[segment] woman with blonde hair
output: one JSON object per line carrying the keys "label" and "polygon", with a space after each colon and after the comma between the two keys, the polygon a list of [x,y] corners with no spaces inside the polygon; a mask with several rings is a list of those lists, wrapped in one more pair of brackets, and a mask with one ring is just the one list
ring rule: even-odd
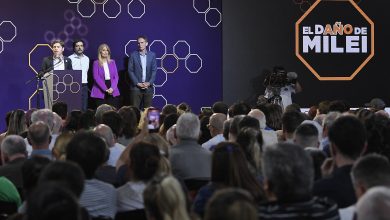
{"label": "woman with blonde hair", "polygon": [[98,107],[102,104],[108,104],[113,106],[117,108],[119,104],[118,97],[120,95],[118,87],[117,87],[119,79],[117,67],[115,61],[111,57],[111,52],[109,46],[106,44],[101,44],[98,49],[98,59],[94,61],[93,66],[93,75],[94,83],[91,92],[91,97],[95,98]]}
{"label": "woman with blonde hair", "polygon": [[174,177],[170,176],[158,176],[148,184],[143,193],[144,202],[145,210],[147,215],[147,219],[162,220],[189,220],[191,219],[187,211],[186,206],[186,199],[182,189],[178,181]]}

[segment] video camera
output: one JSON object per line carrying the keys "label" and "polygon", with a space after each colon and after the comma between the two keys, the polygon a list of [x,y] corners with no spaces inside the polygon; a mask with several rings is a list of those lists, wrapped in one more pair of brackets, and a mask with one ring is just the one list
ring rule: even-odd
{"label": "video camera", "polygon": [[287,86],[292,84],[296,84],[298,76],[297,73],[293,72],[286,72],[286,71],[283,67],[277,66],[276,65],[273,69],[273,72],[268,75],[265,79],[264,84],[264,86],[269,87],[274,87],[279,88]]}

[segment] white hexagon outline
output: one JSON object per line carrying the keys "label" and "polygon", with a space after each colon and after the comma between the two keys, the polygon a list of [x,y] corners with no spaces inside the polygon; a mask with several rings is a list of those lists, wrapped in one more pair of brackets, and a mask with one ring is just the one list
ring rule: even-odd
{"label": "white hexagon outline", "polygon": [[7,40],[0,36],[0,39],[5,42],[12,42],[13,40],[17,35],[17,28],[13,23],[12,21],[3,21],[0,23],[0,27],[3,23],[10,23],[14,28],[15,33],[13,37],[9,40]]}
{"label": "white hexagon outline", "polygon": [[193,0],[193,7],[195,11],[199,14],[202,13],[206,13],[210,8],[210,0],[206,0],[208,1],[208,7],[204,12],[200,12],[195,6],[195,4],[196,0]]}
{"label": "white hexagon outline", "polygon": [[91,18],[96,12],[96,4],[92,1],[94,0],[88,0],[91,1],[93,3],[93,7],[94,9],[92,14],[90,15],[84,15],[80,12],[79,8],[79,4],[83,1],[85,0],[80,0],[77,4],[77,10],[80,15],[84,18]]}
{"label": "white hexagon outline", "polygon": [[67,1],[72,4],[76,4],[79,3],[80,0],[78,0],[75,2],[74,2],[70,0]]}
{"label": "white hexagon outline", "polygon": [[105,2],[103,4],[103,13],[109,18],[116,18],[120,15],[118,14],[121,14],[121,5],[117,0],[113,0],[119,5],[119,11],[116,15],[116,16],[113,17],[108,15],[105,11],[105,7],[106,3],[110,0],[105,0]]}
{"label": "white hexagon outline", "polygon": [[[52,96],[53,101],[57,101],[59,98],[59,93],[55,90],[53,90],[53,98]],[[55,97],[56,96],[58,97]]]}
{"label": "white hexagon outline", "polygon": [[[203,66],[203,61],[201,57],[197,54],[190,54],[187,58],[186,56],[185,63],[185,68],[191,73],[198,73]],[[197,56],[200,60],[200,64],[201,64],[199,68],[195,71],[191,71],[187,66],[187,60],[192,56]]]}
{"label": "white hexagon outline", "polygon": [[[58,86],[56,85],[60,82],[59,79],[58,75],[54,74],[53,75],[53,82],[58,82],[52,85],[54,86]],[[55,79],[56,78],[58,79]]]}
{"label": "white hexagon outline", "polygon": [[[64,93],[67,89],[67,85],[63,82],[58,82],[56,85],[56,89],[52,91],[56,91],[59,95],[60,94]],[[59,91],[58,89],[58,85],[61,84],[64,86],[64,90],[63,91]]]}
{"label": "white hexagon outline", "polygon": [[[173,73],[178,69],[179,65],[179,61],[178,57],[174,54],[165,54],[161,59],[161,69],[166,73]],[[177,66],[176,64],[176,68],[172,71],[168,71],[164,68],[163,64],[163,60],[169,55],[172,55],[176,60]]]}
{"label": "white hexagon outline", "polygon": [[98,2],[95,1],[97,0],[92,0],[94,4],[104,4],[109,0],[104,0],[102,3]]}
{"label": "white hexagon outline", "polygon": [[[70,91],[74,94],[76,94],[80,91],[81,87],[79,83],[77,82],[73,82],[67,86],[69,86],[69,91]],[[72,89],[72,85],[77,85],[78,87],[77,91],[73,91]]]}
{"label": "white hexagon outline", "polygon": [[[154,83],[153,82],[154,87],[160,87],[165,86],[163,85],[167,82],[168,76],[167,78],[167,73],[160,67],[156,68],[159,70],[159,69],[162,70],[165,75],[165,79],[164,82],[159,85]],[[157,72],[156,73],[157,75]]]}
{"label": "white hexagon outline", "polygon": [[[208,27],[214,27],[212,28],[216,27],[221,23],[222,19],[222,15],[220,11],[216,8],[209,8],[209,9],[204,15],[205,22],[210,26]],[[216,10],[219,15],[219,22],[215,25],[211,25],[207,20],[207,14],[212,10]]]}
{"label": "white hexagon outline", "polygon": [[168,102],[166,98],[162,95],[154,95],[153,98],[154,100],[156,97],[160,97],[165,100],[165,105],[164,106],[168,104]]}
{"label": "white hexagon outline", "polygon": [[0,46],[1,44],[0,48],[1,46],[0,50],[0,54],[3,52],[4,48],[4,44],[2,40],[0,38]]}
{"label": "white hexagon outline", "polygon": [[143,4],[142,0],[136,0],[139,1],[143,6],[143,13],[139,16],[133,16],[130,12],[130,4],[135,0],[132,0],[128,3],[127,8],[128,10],[127,11],[128,13],[132,18],[139,19],[146,13],[146,7],[144,3]]}
{"label": "white hexagon outline", "polygon": [[154,40],[149,46],[149,50],[151,50],[152,46],[155,42],[159,42],[163,44],[164,48],[164,54],[160,57],[156,57],[156,59],[162,59],[163,56],[167,54],[167,47],[165,43],[161,40]]}
{"label": "white hexagon outline", "polygon": [[[52,42],[55,38],[56,40],[56,34],[52,31],[46,31],[44,35],[44,38],[46,42]],[[50,41],[47,37],[47,36],[49,33],[53,35],[53,37]]]}
{"label": "white hexagon outline", "polygon": [[[188,57],[191,53],[191,48],[189,44],[184,40],[179,40],[174,44],[173,49],[173,53],[176,54],[177,57],[181,60],[187,59],[185,58]],[[188,47],[188,53],[184,58],[180,58],[176,53],[175,48],[176,47],[178,43],[185,43]]]}
{"label": "white hexagon outline", "polygon": [[[73,77],[73,76],[69,74],[65,74],[62,79],[62,82],[66,84],[66,85],[69,85],[73,83],[74,82]],[[71,82],[68,84],[69,83],[65,83],[65,78],[69,78],[70,76]]]}
{"label": "white hexagon outline", "polygon": [[130,57],[128,53],[127,52],[127,46],[132,42],[137,42],[137,40],[130,40],[125,44],[124,48],[125,46],[125,55],[126,53],[127,57]]}

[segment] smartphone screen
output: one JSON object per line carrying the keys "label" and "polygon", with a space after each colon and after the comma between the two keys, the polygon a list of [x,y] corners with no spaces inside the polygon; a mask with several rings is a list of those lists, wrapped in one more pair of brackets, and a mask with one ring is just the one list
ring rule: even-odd
{"label": "smartphone screen", "polygon": [[148,129],[151,131],[158,131],[160,124],[159,119],[160,121],[160,111],[157,109],[153,108],[148,110],[148,114],[147,115],[149,123],[148,124]]}

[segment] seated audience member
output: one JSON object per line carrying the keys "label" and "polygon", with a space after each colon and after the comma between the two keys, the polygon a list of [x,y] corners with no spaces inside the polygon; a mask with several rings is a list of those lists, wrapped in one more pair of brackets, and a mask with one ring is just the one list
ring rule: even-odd
{"label": "seated audience member", "polygon": [[93,129],[96,125],[95,120],[95,112],[93,110],[89,109],[87,109],[80,117],[80,121],[79,126],[80,124],[80,130],[88,131]]}
{"label": "seated audience member", "polygon": [[305,119],[305,118],[302,113],[294,111],[290,111],[292,112],[285,112],[282,117],[282,135],[280,141],[282,142],[293,143],[293,137],[295,130]]}
{"label": "seated audience member", "polygon": [[[366,191],[373,187],[380,186],[390,187],[390,164],[389,160],[385,157],[377,154],[371,154],[365,156],[358,159],[353,166],[351,173],[352,180],[355,191],[356,196],[358,200],[364,195]],[[339,210],[341,219],[344,220],[353,220],[356,210],[355,204],[350,206]]]}
{"label": "seated audience member", "polygon": [[214,113],[210,118],[209,123],[207,126],[209,130],[209,132],[212,138],[206,142],[202,144],[202,147],[208,150],[212,150],[214,146],[215,146],[219,143],[225,140],[223,136],[223,124],[226,119],[226,115],[221,113]]}
{"label": "seated audience member", "polygon": [[307,113],[308,119],[310,120],[314,120],[314,119],[317,115],[318,110],[318,106],[315,105],[310,107],[308,112]]}
{"label": "seated audience member", "polygon": [[301,112],[301,108],[298,104],[294,103],[291,104],[285,107],[284,112],[289,112],[293,111],[297,112]]}
{"label": "seated audience member", "polygon": [[114,107],[107,104],[103,104],[99,106],[98,106],[96,110],[95,115],[96,124],[101,124],[103,123],[102,118],[103,114],[108,111],[115,110],[115,108]]}
{"label": "seated audience member", "polygon": [[0,176],[0,202],[14,203],[15,205],[15,207],[17,207],[21,205],[21,199],[18,191],[12,182],[5,177],[4,176]]}
{"label": "seated audience member", "polygon": [[215,193],[210,199],[206,207],[205,217],[204,220],[236,220],[240,219],[251,220],[258,220],[257,211],[255,207],[255,203],[252,196],[246,191],[241,189],[233,188],[226,188],[228,189],[223,189]]}
{"label": "seated audience member", "polygon": [[330,112],[335,111],[333,112],[338,112],[342,113],[346,112],[350,110],[349,104],[346,101],[342,100],[334,100],[329,103],[329,107],[328,111]]}
{"label": "seated audience member", "polygon": [[317,148],[313,148],[309,147],[304,149],[306,150],[304,151],[308,152],[311,157],[313,161],[314,173],[315,171],[314,179],[315,181],[321,179],[322,177],[321,167],[324,162],[325,161],[327,156],[326,155],[323,151]]}
{"label": "seated audience member", "polygon": [[178,112],[177,107],[175,105],[171,104],[169,104],[165,105],[162,109],[161,114],[167,116],[171,114],[177,114]]}
{"label": "seated audience member", "polygon": [[[160,135],[164,137],[165,137],[168,130],[171,127],[177,122],[179,115],[175,113],[173,114],[167,115],[164,120],[160,127],[159,132]],[[161,121],[161,118],[160,119]]]}
{"label": "seated audience member", "polygon": [[190,106],[187,103],[183,102],[181,103],[177,106],[177,113],[180,115],[184,113],[190,113],[192,111]]}
{"label": "seated audience member", "polygon": [[390,188],[386,187],[377,186],[370,189],[364,194],[357,204],[356,211],[357,209],[357,220],[384,220],[389,219],[390,213]]}
{"label": "seated audience member", "polygon": [[212,109],[213,113],[221,113],[226,115],[227,117],[228,112],[228,108],[229,108],[227,104],[223,103],[222,101],[218,101],[213,104]]}
{"label": "seated audience member", "polygon": [[183,113],[179,118],[176,125],[176,135],[179,140],[177,145],[171,146],[169,154],[169,159],[171,164],[172,170],[173,175],[181,180],[197,178],[201,178],[206,179],[210,177],[211,157],[211,152],[201,147],[197,142],[199,136],[200,128],[200,122],[197,116],[192,113]]}
{"label": "seated audience member", "polygon": [[243,102],[237,102],[239,103],[235,103],[229,108],[230,112],[229,117],[230,118],[234,117],[238,115],[246,115],[250,112],[251,108],[250,107],[247,103]]}
{"label": "seated audience member", "polygon": [[7,128],[6,132],[5,132],[0,135],[0,146],[2,141],[6,136],[11,135],[19,135],[23,137],[26,137],[26,133],[27,129],[25,113],[23,110],[19,109],[13,111],[9,114],[9,118],[7,124]]}
{"label": "seated audience member", "polygon": [[26,145],[23,138],[17,135],[7,135],[1,145],[1,152],[2,166],[0,166],[0,176],[3,176],[7,178],[20,190],[22,189],[22,177],[21,168],[27,157]]}
{"label": "seated audience member", "polygon": [[56,141],[52,150],[52,154],[55,160],[65,160],[66,156],[66,148],[69,142],[70,142],[74,135],[74,133],[68,132],[64,132],[57,137]]}
{"label": "seated audience member", "polygon": [[263,161],[264,189],[268,198],[268,203],[261,204],[258,209],[259,219],[339,219],[337,205],[332,201],[325,198],[312,197],[312,190],[314,179],[314,175],[313,164],[310,156],[300,146],[288,143],[280,143],[266,148],[263,155]]}
{"label": "seated audience member", "polygon": [[117,202],[118,212],[122,212],[140,209],[144,209],[144,202],[142,196],[147,183],[158,173],[160,161],[161,159],[160,152],[157,146],[144,142],[139,142],[134,145],[131,150],[129,155],[130,161],[129,169],[130,169],[131,176],[129,180],[126,184],[122,186],[117,189]]}
{"label": "seated audience member", "polygon": [[229,142],[220,142],[215,149],[212,154],[211,182],[201,188],[196,196],[193,206],[194,211],[201,216],[203,216],[207,202],[214,193],[219,190],[228,187],[234,187],[244,189],[251,193],[257,203],[265,199],[265,195],[258,181],[255,177],[249,170],[244,153],[238,144]]}
{"label": "seated audience member", "polygon": [[201,145],[211,139],[212,137],[207,126],[209,125],[210,116],[204,116],[200,118],[200,134],[198,139],[198,143]]}
{"label": "seated audience member", "polygon": [[365,151],[365,154],[374,153],[378,153],[387,156],[389,159],[390,155],[390,135],[389,137],[390,131],[390,119],[384,116],[375,114],[370,117],[364,120],[363,122],[365,126],[367,133],[367,147]]}
{"label": "seated audience member", "polygon": [[265,106],[265,110],[262,110],[266,116],[267,120],[267,127],[275,131],[283,129],[282,128],[282,120],[283,110],[281,106],[277,104],[268,104]]}
{"label": "seated audience member", "polygon": [[327,157],[330,157],[330,144],[328,135],[329,129],[333,124],[336,120],[337,118],[341,116],[341,113],[337,112],[329,112],[325,117],[322,125],[323,129],[322,136],[321,144],[320,145],[320,149],[321,149],[325,152]]}
{"label": "seated audience member", "polygon": [[86,179],[84,189],[80,198],[80,203],[82,207],[86,208],[90,216],[94,218],[98,217],[114,219],[116,211],[116,193],[115,188],[111,185],[98,180],[94,178],[95,170],[104,163],[107,157],[108,151],[107,147],[103,139],[91,132],[78,132],[69,143],[66,149],[66,159],[77,163],[83,169]]}
{"label": "seated audience member", "polygon": [[373,98],[369,103],[365,103],[365,107],[368,107],[371,111],[376,112],[380,110],[384,110],[386,106],[386,104],[382,99],[378,98]]}
{"label": "seated audience member", "polygon": [[239,122],[238,126],[239,132],[245,127],[253,128],[254,129],[258,131],[260,131],[260,125],[258,120],[250,116],[245,115],[241,121]]}
{"label": "seated audience member", "polygon": [[63,122],[61,118],[58,114],[53,112],[53,118],[54,124],[52,132],[52,134],[58,135],[56,136],[60,135],[63,130]]}
{"label": "seated audience member", "polygon": [[41,121],[37,121],[39,122],[35,122],[31,125],[30,126],[28,130],[28,140],[31,144],[32,148],[31,157],[37,156],[46,157],[52,161],[53,157],[50,148],[49,150],[49,146],[51,139],[51,134],[48,125]]}
{"label": "seated audience member", "polygon": [[313,189],[313,194],[317,196],[323,196],[331,198],[337,203],[339,208],[344,208],[353,204],[356,202],[356,198],[350,176],[350,172],[353,164],[361,155],[366,145],[366,131],[362,123],[354,116],[342,116],[336,120],[330,128],[328,134],[330,142],[332,160],[332,164],[327,167],[336,167],[331,171],[326,171],[331,174],[326,178],[321,179],[316,182]]}
{"label": "seated audience member", "polygon": [[168,129],[165,137],[167,141],[168,141],[171,146],[176,145],[178,144],[178,140],[176,134],[176,124],[175,124]]}
{"label": "seated audience member", "polygon": [[317,129],[314,125],[310,124],[300,124],[296,129],[294,133],[294,143],[304,148],[311,148],[318,149],[320,143],[319,142],[319,133]]}
{"label": "seated audience member", "polygon": [[63,130],[65,131],[72,132],[76,132],[81,128],[80,124],[80,120],[82,115],[82,111],[78,110],[72,110],[68,117],[67,118],[66,122]]}
{"label": "seated audience member", "polygon": [[107,162],[105,163],[110,166],[115,167],[118,160],[125,148],[124,146],[116,142],[116,140],[115,136],[110,127],[104,124],[99,124],[101,125],[96,126],[93,131],[105,140],[108,146],[109,152],[109,157]]}
{"label": "seated audience member", "polygon": [[244,127],[239,133],[236,141],[241,147],[245,155],[248,165],[248,167],[252,174],[256,177],[261,178],[261,155],[263,142],[262,138],[261,133],[258,129],[256,129],[249,127]]}
{"label": "seated audience member", "polygon": [[258,120],[260,125],[260,128],[264,144],[263,145],[265,146],[275,144],[278,142],[276,133],[274,130],[266,129],[266,119],[265,115],[261,110],[257,109],[252,109],[248,114],[248,116],[250,116]]}
{"label": "seated audience member", "polygon": [[119,115],[120,115],[123,122],[123,128],[121,133],[117,139],[117,142],[125,146],[128,146],[133,140],[137,133],[137,127],[138,125],[137,118],[136,114],[132,108],[128,106],[124,106],[118,110]]}
{"label": "seated audience member", "polygon": [[237,136],[239,132],[239,124],[241,120],[246,116],[244,115],[238,115],[233,117],[231,123],[230,122],[229,132],[228,136],[229,136],[228,140],[231,142],[235,142],[237,138]]}
{"label": "seated audience member", "polygon": [[[33,157],[27,160],[26,160],[22,166],[22,174],[23,186],[24,198],[28,199],[29,198],[32,191],[34,190],[37,185],[39,177],[41,173],[48,164],[50,164],[50,160],[48,158],[44,157]],[[26,199],[20,208],[19,206],[19,208],[18,212],[24,214],[26,213]]]}
{"label": "seated audience member", "polygon": [[229,132],[231,123],[233,119],[231,118],[232,119],[225,120],[224,124],[223,125],[223,136],[226,141],[229,140]]}
{"label": "seated audience member", "polygon": [[159,176],[153,179],[146,187],[143,193],[144,204],[148,219],[171,220],[176,219],[185,220],[189,220],[191,219],[186,208],[186,200],[185,195],[182,189],[180,184],[174,177],[170,176]]}
{"label": "seated audience member", "polygon": [[66,103],[64,102],[55,102],[54,104],[53,102],[52,108],[52,112],[53,112],[59,115],[63,121],[65,121],[67,117],[68,113],[68,107]]}
{"label": "seated audience member", "polygon": [[318,104],[317,115],[324,114],[328,114],[329,110],[330,101],[326,100],[325,100],[323,101],[322,101]]}
{"label": "seated audience member", "polygon": [[27,220],[54,220],[52,219],[61,220],[82,220],[81,210],[76,198],[69,190],[54,183],[46,183],[37,187],[33,192],[27,201],[27,212],[25,218]]}

